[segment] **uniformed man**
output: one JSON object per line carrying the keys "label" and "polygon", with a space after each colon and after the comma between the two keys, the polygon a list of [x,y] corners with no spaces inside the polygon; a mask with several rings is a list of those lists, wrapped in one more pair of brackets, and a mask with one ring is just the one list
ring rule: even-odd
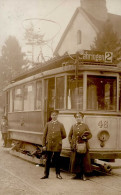
{"label": "uniformed man", "polygon": [[[85,182],[86,178],[85,174],[92,172],[91,171],[91,164],[89,152],[89,146],[88,141],[92,136],[91,132],[89,128],[86,124],[83,123],[83,117],[84,117],[83,113],[79,112],[79,113],[74,114],[75,120],[76,118],[76,123],[71,127],[68,138],[69,140],[72,151],[71,156],[71,172],[76,173],[76,177],[75,175],[74,179],[78,178],[82,178]],[[86,152],[84,154],[78,153],[77,152],[77,144],[79,143],[83,143],[85,142],[86,144]]]}
{"label": "uniformed man", "polygon": [[1,126],[1,130],[2,136],[4,142],[3,146],[6,147],[7,145],[8,129],[8,121],[6,116],[2,116]]}
{"label": "uniformed man", "polygon": [[62,123],[61,123],[57,120],[58,116],[58,112],[59,111],[55,110],[51,112],[51,116],[52,120],[46,124],[43,137],[43,149],[46,150],[46,158],[45,171],[45,175],[40,179],[45,179],[49,177],[49,173],[51,160],[54,153],[55,161],[56,172],[56,176],[58,179],[62,179],[62,178],[60,174],[60,154],[62,147],[62,139],[66,138],[66,134],[65,129]]}

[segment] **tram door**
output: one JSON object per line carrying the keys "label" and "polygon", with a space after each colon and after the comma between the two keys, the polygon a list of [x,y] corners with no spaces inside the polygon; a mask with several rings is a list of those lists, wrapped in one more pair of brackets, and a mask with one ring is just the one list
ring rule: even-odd
{"label": "tram door", "polygon": [[50,111],[54,109],[55,101],[55,78],[50,78],[46,80],[45,80],[44,95],[45,99],[44,108],[45,113],[44,116],[44,121],[46,124],[46,122],[51,120]]}

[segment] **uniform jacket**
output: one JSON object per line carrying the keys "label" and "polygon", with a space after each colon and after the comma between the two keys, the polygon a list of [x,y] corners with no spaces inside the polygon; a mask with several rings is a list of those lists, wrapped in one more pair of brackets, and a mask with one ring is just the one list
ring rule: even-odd
{"label": "uniform jacket", "polygon": [[[75,150],[76,144],[77,143],[81,143],[86,142],[87,148],[88,150],[89,146],[87,142],[92,136],[91,132],[90,131],[90,130],[86,124],[82,123],[77,123],[75,124],[71,127],[71,128],[68,138],[72,149]],[[88,139],[84,140],[82,134],[83,136],[85,132],[88,132],[88,136],[85,137]]]}
{"label": "uniform jacket", "polygon": [[60,152],[62,148],[62,139],[66,138],[66,134],[65,129],[63,125],[63,124],[58,121],[55,122],[51,121],[47,123],[45,127],[43,138],[43,146],[46,146],[48,152],[49,151]]}
{"label": "uniform jacket", "polygon": [[8,125],[7,120],[2,120],[1,123],[1,133],[7,133],[8,131]]}
{"label": "uniform jacket", "polygon": [[[71,161],[71,172],[76,173],[80,173],[82,170],[82,168],[84,172],[91,172],[91,163],[90,159],[89,150],[88,150],[89,148],[88,141],[92,136],[91,132],[90,131],[90,130],[86,124],[82,123],[78,124],[76,122],[76,124],[72,126],[70,131],[69,134],[68,138],[71,146],[72,151],[71,156],[70,163]],[[86,142],[87,150],[88,151],[84,154],[80,154],[76,152],[76,143],[84,143],[82,142]],[[86,133],[84,132],[88,132],[88,136],[87,134],[86,139],[85,138],[84,140],[82,135]]]}

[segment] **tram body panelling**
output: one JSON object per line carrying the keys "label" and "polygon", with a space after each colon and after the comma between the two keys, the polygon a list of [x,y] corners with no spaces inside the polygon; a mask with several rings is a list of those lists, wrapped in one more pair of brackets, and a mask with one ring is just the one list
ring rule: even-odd
{"label": "tram body panelling", "polygon": [[[116,116],[107,116],[89,115],[90,114],[86,115],[85,114],[84,121],[90,128],[93,136],[92,137],[89,141],[91,158],[94,159],[106,159],[121,158],[121,130],[120,132],[121,124],[121,118]],[[71,127],[74,123],[74,120],[73,115],[60,115],[59,117],[60,121],[62,121],[66,129],[67,133],[68,134]],[[108,131],[110,136],[108,140],[106,141],[104,141],[104,145],[102,148],[101,143],[101,142],[98,137],[98,134],[102,131]],[[69,146],[68,140],[66,138],[63,142],[63,148],[64,148],[68,149],[67,151],[69,151]]]}
{"label": "tram body panelling", "polygon": [[38,111],[33,111],[29,112],[25,112],[9,113],[8,114],[9,125],[10,139],[18,140],[26,142],[28,142],[42,145],[42,136],[43,132],[42,119],[42,112]]}
{"label": "tram body panelling", "polygon": [[[84,122],[88,125],[91,130],[93,136],[89,141],[91,158],[94,159],[96,158],[101,159],[110,159],[121,158],[121,114],[119,110],[119,91],[120,93],[119,84],[119,80],[121,69],[115,66],[111,65],[89,65],[88,62],[85,66],[84,64],[78,66],[79,71],[78,72],[78,76],[83,75],[83,97],[82,109],[68,110],[67,107],[67,99],[66,100],[64,104],[64,109],[59,109],[59,121],[63,123],[65,127],[68,136],[70,128],[75,122],[73,115],[75,112],[80,111],[84,112]],[[31,73],[31,75],[27,76],[16,81],[5,89],[8,91],[16,86],[18,86],[29,82],[35,81],[38,79],[42,79],[42,109],[37,111],[36,110],[32,111],[8,112],[8,119],[9,125],[10,139],[17,140],[29,143],[34,144],[42,145],[42,137],[47,116],[48,112],[47,107],[47,102],[48,100],[46,96],[47,85],[46,81],[50,78],[62,76],[75,75],[75,65],[72,63],[65,65],[63,63],[64,57],[59,62],[57,61],[55,66],[53,65],[50,70],[46,68],[44,71],[39,73],[36,70],[36,73]],[[115,94],[116,92],[116,100],[114,99],[111,101],[116,101],[116,107],[114,111],[103,110],[90,110],[86,109],[87,107],[87,76],[91,76],[110,77],[115,79],[116,83],[112,82],[113,86],[115,84],[117,88]],[[70,146],[68,141],[68,137],[63,140],[63,146],[62,155],[68,157],[70,154]],[[67,77],[66,77],[65,84],[65,88],[67,88]],[[66,92],[64,88],[64,92],[66,95],[64,98],[67,98],[67,90]],[[99,133],[104,132],[104,135]]]}

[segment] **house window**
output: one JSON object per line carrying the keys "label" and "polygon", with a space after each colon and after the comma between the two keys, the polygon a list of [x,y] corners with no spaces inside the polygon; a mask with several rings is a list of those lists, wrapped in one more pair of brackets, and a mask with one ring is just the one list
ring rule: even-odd
{"label": "house window", "polygon": [[77,44],[81,44],[81,31],[79,29],[77,32]]}

